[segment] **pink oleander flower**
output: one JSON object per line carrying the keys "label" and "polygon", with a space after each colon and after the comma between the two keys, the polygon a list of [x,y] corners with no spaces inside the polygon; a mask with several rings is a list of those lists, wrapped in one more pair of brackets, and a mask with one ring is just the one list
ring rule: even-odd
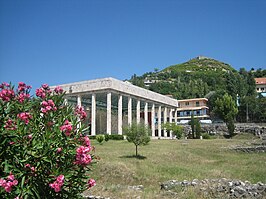
{"label": "pink oleander flower", "polygon": [[55,192],[60,192],[61,190],[62,185],[63,187],[64,181],[64,175],[60,175],[56,178],[56,182],[55,180],[54,182],[49,184],[50,187],[54,189]]}
{"label": "pink oleander flower", "polygon": [[27,88],[27,85],[23,82],[19,82],[18,87],[18,92],[20,93],[21,92],[25,92]]}
{"label": "pink oleander flower", "polygon": [[10,119],[8,119],[5,124],[4,127],[5,129],[10,130],[16,130],[16,123]]}
{"label": "pink oleander flower", "polygon": [[83,107],[81,106],[77,106],[75,109],[75,115],[76,115],[82,120],[86,118],[87,117],[87,113],[85,112]]}
{"label": "pink oleander flower", "polygon": [[59,86],[57,86],[54,90],[55,93],[58,94],[62,94],[63,93],[63,89]]}
{"label": "pink oleander flower", "polygon": [[49,88],[49,85],[47,84],[42,84],[42,88],[46,90],[47,89]]}
{"label": "pink oleander flower", "polygon": [[57,153],[61,153],[62,149],[63,148],[57,148]]}
{"label": "pink oleander flower", "polygon": [[68,136],[70,136],[71,132],[73,129],[72,124],[67,120],[63,123],[65,124],[61,126],[60,129],[60,130],[66,134]]}
{"label": "pink oleander flower", "polygon": [[11,85],[5,82],[4,82],[0,85],[0,89],[3,89],[7,87],[11,87],[9,86]]}
{"label": "pink oleander flower", "polygon": [[27,167],[31,167],[31,165],[27,163],[25,166],[27,169]]}
{"label": "pink oleander flower", "polygon": [[44,101],[40,104],[42,105],[41,112],[43,113],[47,113],[51,111],[56,111],[57,109],[57,108],[54,103],[53,100],[47,100],[49,101]]}
{"label": "pink oleander flower", "polygon": [[83,142],[85,146],[90,147],[91,146],[89,137],[88,136],[84,136],[83,138]]}
{"label": "pink oleander flower", "polygon": [[20,93],[17,97],[18,101],[21,103],[23,103],[25,100],[30,98],[30,95],[25,93]]}
{"label": "pink oleander flower", "polygon": [[46,96],[45,90],[43,88],[40,88],[36,89],[36,96],[42,98],[43,100]]}
{"label": "pink oleander flower", "polygon": [[24,124],[28,124],[30,119],[33,117],[29,114],[31,113],[23,112],[18,114],[17,113],[17,117],[23,121],[26,123]]}
{"label": "pink oleander flower", "polygon": [[76,151],[76,159],[74,163],[75,164],[83,166],[85,166],[91,163],[92,159],[89,153],[91,148],[89,147],[81,146],[77,148]]}
{"label": "pink oleander flower", "polygon": [[12,187],[17,185],[18,183],[18,181],[17,181],[12,173],[10,173],[10,174],[6,179],[6,180],[2,178],[0,180],[0,186],[4,188],[6,192],[10,193],[12,191]]}
{"label": "pink oleander flower", "polygon": [[8,88],[6,89],[2,89],[0,92],[0,99],[1,99],[6,102],[7,102],[14,98],[15,97],[15,93],[14,90],[10,89],[12,88]]}
{"label": "pink oleander flower", "polygon": [[90,179],[88,182],[88,188],[90,188],[96,185],[96,181],[94,179]]}

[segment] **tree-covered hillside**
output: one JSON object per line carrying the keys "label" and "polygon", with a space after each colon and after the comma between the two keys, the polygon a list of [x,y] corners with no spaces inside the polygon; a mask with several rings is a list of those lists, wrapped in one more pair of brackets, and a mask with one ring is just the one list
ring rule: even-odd
{"label": "tree-covered hillside", "polygon": [[[266,77],[266,70],[259,69],[247,71],[243,68],[238,71],[228,64],[209,58],[200,56],[190,60],[187,62],[170,66],[160,71],[156,69],[152,72],[145,73],[141,76],[133,75],[129,81],[135,85],[146,88],[165,95],[171,95],[176,99],[183,99],[207,97],[209,100],[210,111],[212,112],[215,100],[219,97],[226,93],[232,96],[235,100],[239,99],[240,104],[240,108],[238,116],[238,120],[245,121],[247,109],[243,107],[248,104],[256,106],[257,98],[254,77]],[[250,120],[262,120],[258,118],[266,118],[265,113],[258,116],[250,110],[248,114],[250,114]],[[253,106],[253,110],[257,109]]]}

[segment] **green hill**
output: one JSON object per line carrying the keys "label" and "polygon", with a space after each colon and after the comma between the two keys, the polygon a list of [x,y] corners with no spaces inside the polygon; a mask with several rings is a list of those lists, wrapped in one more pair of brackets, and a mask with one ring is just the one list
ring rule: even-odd
{"label": "green hill", "polygon": [[215,71],[220,70],[226,72],[232,71],[231,72],[236,71],[230,65],[216,60],[214,59],[201,56],[199,56],[187,62],[180,64],[170,66],[163,70],[164,71],[173,71],[177,72],[188,71],[194,72],[205,71],[211,71],[209,70]]}
{"label": "green hill", "polygon": [[[135,75],[129,80],[134,84],[143,87],[145,87],[153,91],[163,94],[171,95],[175,98],[178,99],[197,98],[204,97],[212,91],[227,91],[237,94],[238,89],[238,84],[240,77],[237,71],[228,64],[209,58],[200,56],[190,60],[187,62],[175,65],[170,66],[158,72],[154,72],[146,73],[139,77]],[[151,82],[148,85],[147,82]]]}

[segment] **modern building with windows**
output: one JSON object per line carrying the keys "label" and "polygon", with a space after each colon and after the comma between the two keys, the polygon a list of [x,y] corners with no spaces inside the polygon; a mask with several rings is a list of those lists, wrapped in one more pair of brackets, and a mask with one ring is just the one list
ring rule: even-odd
{"label": "modern building with windows", "polygon": [[195,99],[190,99],[178,100],[179,106],[177,109],[177,120],[178,122],[182,121],[186,121],[191,120],[191,116],[194,115],[194,118],[198,118],[200,120],[206,120],[210,118],[209,113],[209,109],[207,105],[208,99],[206,98],[193,98]]}
{"label": "modern building with windows", "polygon": [[257,93],[266,93],[266,78],[264,77],[262,78],[255,78],[256,85],[256,89]]}

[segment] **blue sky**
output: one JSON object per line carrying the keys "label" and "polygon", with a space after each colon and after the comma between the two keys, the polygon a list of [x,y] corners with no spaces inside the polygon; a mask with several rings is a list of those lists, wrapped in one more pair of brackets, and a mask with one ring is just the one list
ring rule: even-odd
{"label": "blue sky", "polygon": [[134,73],[138,75],[152,71],[156,68],[162,69],[170,65],[184,62],[199,55],[211,57],[230,64],[236,69],[243,67],[247,69],[253,68],[266,68],[266,1],[262,0],[75,0],[47,0],[43,1],[35,0],[0,0],[0,82],[12,82],[16,84],[20,81],[24,81],[35,89],[44,83],[53,85],[105,77],[112,77],[123,80],[131,77]]}

